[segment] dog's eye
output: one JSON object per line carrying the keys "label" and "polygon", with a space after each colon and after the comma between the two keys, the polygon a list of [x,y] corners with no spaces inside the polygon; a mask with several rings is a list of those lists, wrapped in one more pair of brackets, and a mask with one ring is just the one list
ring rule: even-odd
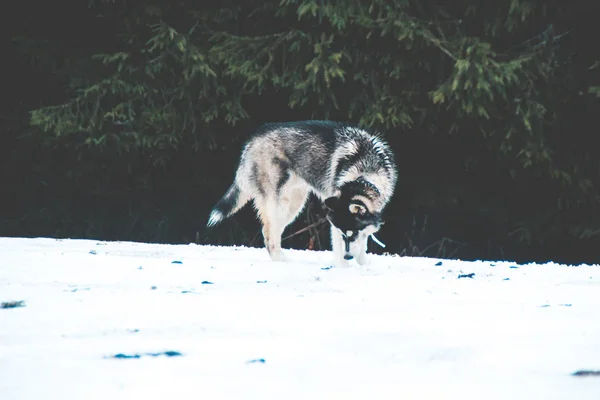
{"label": "dog's eye", "polygon": [[364,206],[357,204],[354,203],[349,205],[349,211],[353,214],[358,214],[363,215],[366,213],[366,209]]}

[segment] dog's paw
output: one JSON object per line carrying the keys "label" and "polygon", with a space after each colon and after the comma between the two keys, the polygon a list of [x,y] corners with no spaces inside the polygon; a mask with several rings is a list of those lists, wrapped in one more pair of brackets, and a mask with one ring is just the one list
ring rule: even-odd
{"label": "dog's paw", "polygon": [[270,253],[270,257],[272,261],[279,262],[287,262],[288,260],[288,258],[284,255],[282,251],[278,251],[280,252],[276,252]]}
{"label": "dog's paw", "polygon": [[356,258],[357,263],[362,266],[367,265],[370,263],[370,257],[368,257],[367,253],[363,253],[359,255]]}

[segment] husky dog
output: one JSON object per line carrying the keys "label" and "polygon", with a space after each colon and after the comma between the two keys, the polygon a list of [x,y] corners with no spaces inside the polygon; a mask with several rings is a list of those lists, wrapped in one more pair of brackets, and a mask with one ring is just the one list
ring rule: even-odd
{"label": "husky dog", "polygon": [[353,257],[361,265],[366,263],[367,238],[378,231],[383,222],[381,213],[393,194],[397,178],[397,171],[392,151],[382,139],[355,126],[329,121],[302,121],[294,122],[265,124],[257,130],[244,147],[233,184],[212,210],[207,224],[210,228],[236,212],[252,199],[262,225],[262,231],[266,248],[272,260],[282,262],[281,238],[283,231],[300,214],[311,191],[324,202],[331,227],[331,238],[335,266],[345,266]]}

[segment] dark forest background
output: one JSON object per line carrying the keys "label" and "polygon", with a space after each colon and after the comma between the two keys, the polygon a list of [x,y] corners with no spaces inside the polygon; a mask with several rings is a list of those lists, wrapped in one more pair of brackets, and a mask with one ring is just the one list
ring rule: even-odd
{"label": "dark forest background", "polygon": [[[593,1],[463,0],[416,1],[402,0],[224,0],[220,1],[82,0],[22,1],[2,5],[2,67],[0,93],[0,236],[40,236],[178,243],[200,243],[263,246],[258,224],[250,207],[210,232],[203,230],[210,210],[231,183],[241,147],[251,131],[264,122],[313,119],[350,120],[382,133],[395,150],[400,175],[396,193],[385,214],[386,223],[379,235],[390,253],[469,259],[508,259],[518,261],[598,262],[600,238],[599,194],[600,158],[598,119],[600,115],[600,5]],[[324,249],[330,246],[325,223],[284,241],[284,247]],[[323,216],[315,200],[286,233],[291,234]]]}

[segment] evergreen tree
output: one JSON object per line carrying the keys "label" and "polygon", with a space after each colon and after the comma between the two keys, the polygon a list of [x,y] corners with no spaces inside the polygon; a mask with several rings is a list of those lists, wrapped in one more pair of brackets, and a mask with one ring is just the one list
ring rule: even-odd
{"label": "evergreen tree", "polygon": [[[408,175],[401,169],[399,193],[408,185],[414,190],[413,211],[425,203],[439,211],[460,203],[490,210],[501,230],[526,244],[567,234],[581,239],[598,235],[598,220],[590,220],[598,205],[597,181],[600,167],[591,127],[584,126],[600,95],[600,87],[578,77],[592,75],[598,63],[583,59],[568,48],[577,42],[570,31],[578,9],[568,2],[521,0],[501,0],[492,8],[474,0],[421,2],[405,0],[291,0],[241,1],[118,2],[91,1],[92,9],[117,28],[120,41],[112,51],[75,58],[61,71],[68,80],[68,101],[31,111],[31,124],[70,145],[124,154],[141,153],[163,166],[184,146],[191,144],[196,151],[205,151],[243,141],[248,131],[235,128],[240,123],[279,119],[277,115],[257,111],[256,103],[265,108],[281,104],[307,118],[350,120],[385,133],[399,153],[401,166],[415,166]],[[476,172],[513,191],[506,204],[477,203],[477,185],[447,181],[458,168]],[[432,169],[423,158],[437,143],[440,166]],[[431,192],[430,185],[439,185],[443,194]]]}

